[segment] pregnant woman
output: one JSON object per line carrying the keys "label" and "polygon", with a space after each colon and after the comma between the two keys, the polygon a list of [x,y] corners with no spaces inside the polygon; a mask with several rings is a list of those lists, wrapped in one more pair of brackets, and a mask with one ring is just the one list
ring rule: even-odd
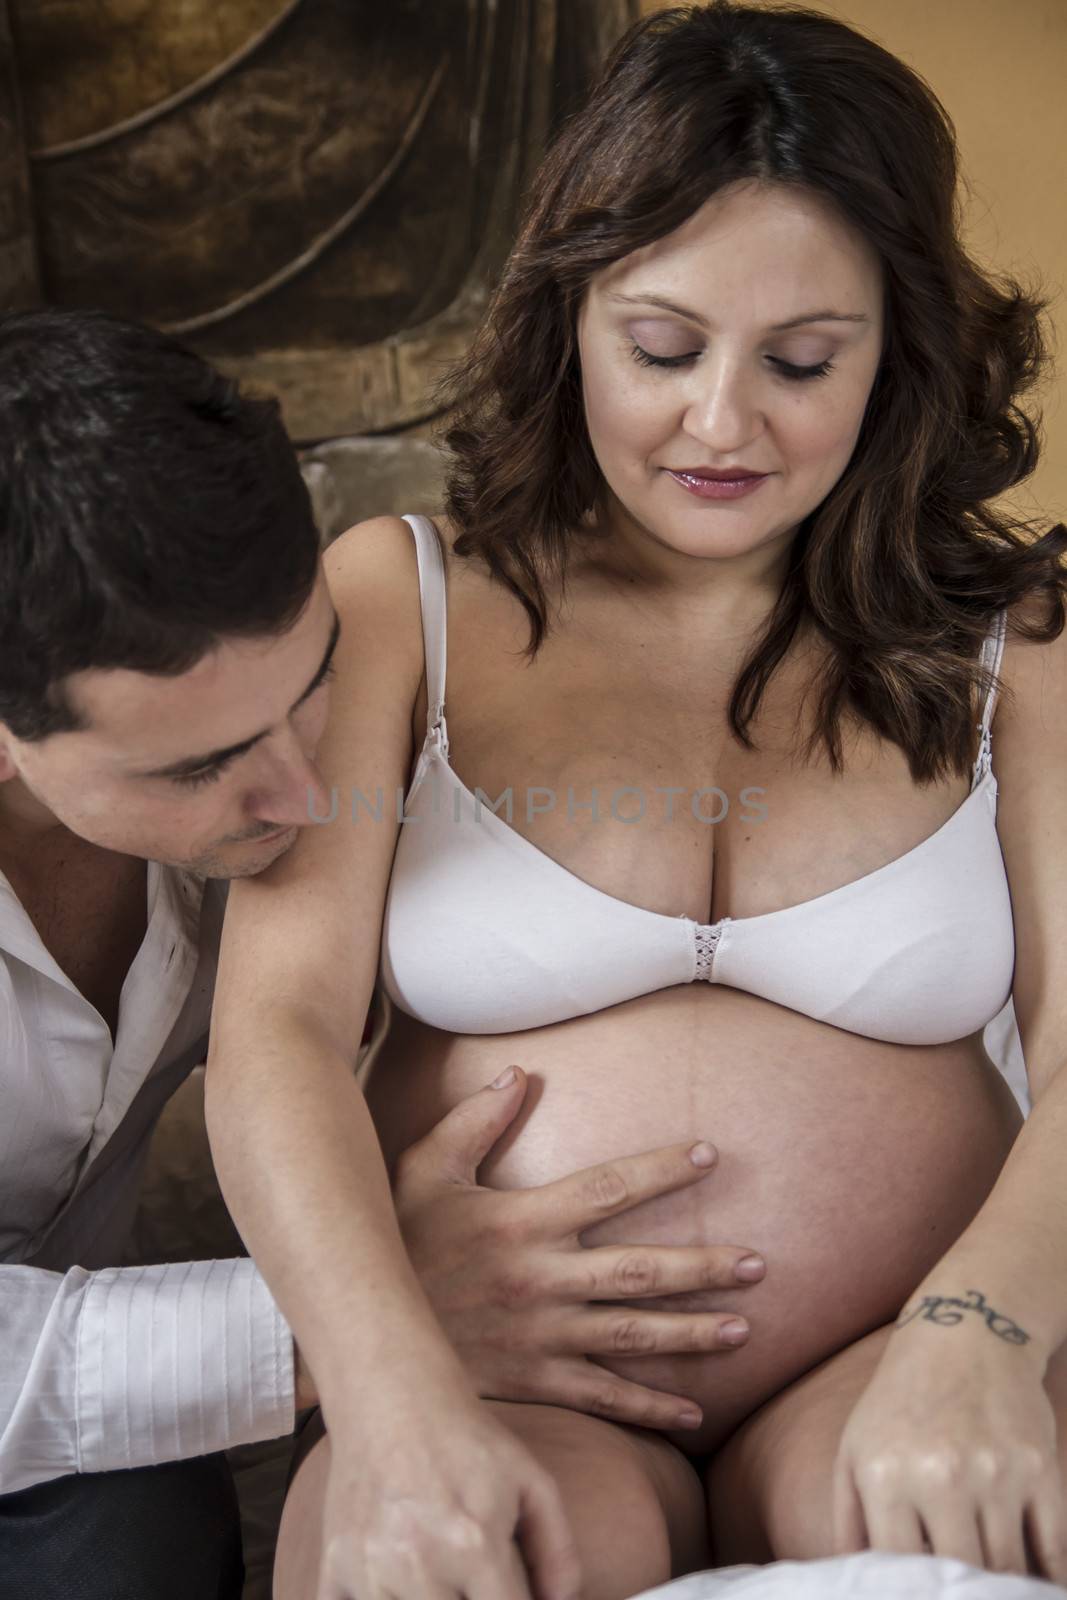
{"label": "pregnant woman", "polygon": [[[261,879],[233,886],[208,1077],[216,1156],[239,1221],[307,1352],[329,1430],[295,1475],[275,1575],[279,1596],[624,1597],[703,1564],[877,1546],[1063,1577],[1067,1195],[1061,1156],[1067,1125],[1064,527],[1038,537],[989,503],[1034,469],[1036,429],[1014,403],[1042,368],[1041,301],[981,274],[957,236],[954,147],[944,111],[909,68],[825,15],[717,4],[662,13],[634,28],[546,161],[484,332],[454,386],[448,517],[368,522],[337,541],[326,562],[342,632],[322,769],[334,792],[329,817]],[[480,1172],[485,1184],[519,1190],[656,1143],[709,1139],[720,1152],[714,1196],[698,1184],[618,1216],[610,1184],[586,1243],[749,1241],[766,1259],[732,1354],[651,1357],[623,1346],[604,1372],[691,1398],[695,1425],[663,1436],[565,1409],[473,1398],[407,1275],[384,1174],[443,1114],[509,1062],[522,1063],[523,1110]],[[982,1030],[1014,992],[1035,1107],[1026,1126],[982,1047]],[[362,1100],[348,1075],[377,973],[394,1004],[393,1027]],[[693,1307],[738,1310],[736,1297],[709,1289]]]}

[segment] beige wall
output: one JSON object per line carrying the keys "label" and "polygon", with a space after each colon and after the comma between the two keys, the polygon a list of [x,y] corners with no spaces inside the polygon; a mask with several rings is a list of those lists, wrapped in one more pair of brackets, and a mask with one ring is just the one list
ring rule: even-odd
{"label": "beige wall", "polygon": [[[1045,447],[1037,474],[1010,498],[1025,514],[1067,521],[1067,99],[1067,0],[832,0],[806,0],[811,8],[841,19],[877,40],[921,74],[936,92],[956,126],[964,178],[965,234],[969,248],[985,265],[1039,280],[1054,297],[1049,314],[1053,322],[1057,371],[1029,403],[1044,410]],[[643,0],[645,10],[660,9],[659,0]]]}

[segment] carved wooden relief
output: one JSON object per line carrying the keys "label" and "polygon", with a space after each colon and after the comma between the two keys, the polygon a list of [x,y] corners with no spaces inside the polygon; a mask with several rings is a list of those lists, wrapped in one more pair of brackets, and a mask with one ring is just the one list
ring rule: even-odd
{"label": "carved wooden relief", "polygon": [[6,0],[0,0],[0,307],[19,308],[37,303],[40,297],[33,234],[25,140],[11,30]]}
{"label": "carved wooden relief", "polygon": [[[39,293],[49,304],[105,306],[172,329],[220,364],[280,391],[291,431],[302,439],[405,427],[427,416],[441,367],[462,349],[513,231],[521,194],[559,103],[586,82],[604,47],[636,13],[636,0],[341,0],[189,0],[179,7],[135,0],[8,0],[23,117],[33,199]],[[19,184],[0,166],[0,272],[7,240],[3,225]],[[12,122],[15,81],[9,48],[7,78],[0,77],[0,120]],[[29,232],[24,228],[20,259],[25,278]]]}

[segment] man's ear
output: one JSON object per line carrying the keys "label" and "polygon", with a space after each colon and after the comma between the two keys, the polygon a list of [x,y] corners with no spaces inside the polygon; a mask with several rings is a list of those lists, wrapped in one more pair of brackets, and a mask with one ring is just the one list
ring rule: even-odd
{"label": "man's ear", "polygon": [[12,756],[10,746],[13,737],[6,726],[0,721],[0,783],[8,781],[18,775],[17,767]]}

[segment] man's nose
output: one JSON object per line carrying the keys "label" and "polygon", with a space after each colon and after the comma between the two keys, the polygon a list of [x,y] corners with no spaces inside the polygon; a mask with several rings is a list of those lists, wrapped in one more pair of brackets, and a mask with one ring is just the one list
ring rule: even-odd
{"label": "man's nose", "polygon": [[257,786],[248,803],[248,811],[255,819],[283,824],[308,825],[328,812],[331,800],[330,793],[313,758],[316,739],[310,752],[305,750],[303,741],[291,731],[277,749],[271,751],[272,763],[269,775]]}

